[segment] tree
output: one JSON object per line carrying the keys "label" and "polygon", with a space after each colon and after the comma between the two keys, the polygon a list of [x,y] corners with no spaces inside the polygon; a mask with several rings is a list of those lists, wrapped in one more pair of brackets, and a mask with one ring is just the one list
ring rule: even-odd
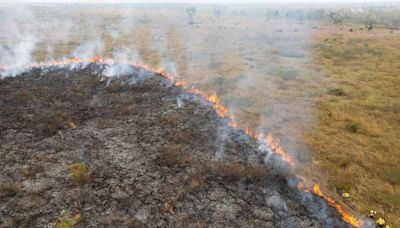
{"label": "tree", "polygon": [[279,17],[279,10],[275,10],[274,13],[274,17]]}
{"label": "tree", "polygon": [[343,17],[336,13],[332,12],[329,15],[330,20],[334,23],[333,24],[337,25],[342,24],[344,19],[343,18]]}
{"label": "tree", "polygon": [[188,16],[189,22],[189,24],[193,24],[195,23],[193,18],[197,11],[198,10],[194,7],[189,7],[191,8],[187,8],[186,11]]}
{"label": "tree", "polygon": [[371,19],[367,19],[364,23],[366,28],[369,30],[372,30],[373,29],[373,25],[375,22],[375,21]]}
{"label": "tree", "polygon": [[222,15],[222,13],[220,9],[214,8],[213,11],[214,16],[218,18]]}

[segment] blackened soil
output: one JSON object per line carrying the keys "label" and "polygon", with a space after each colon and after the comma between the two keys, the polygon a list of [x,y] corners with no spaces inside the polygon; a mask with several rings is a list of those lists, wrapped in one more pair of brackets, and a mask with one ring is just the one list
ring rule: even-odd
{"label": "blackened soil", "polygon": [[[242,132],[228,127],[226,120],[220,119],[210,105],[201,98],[184,92],[160,76],[138,70],[125,77],[110,79],[99,76],[104,66],[93,64],[77,70],[59,68],[35,69],[15,77],[0,80],[0,227],[55,227],[62,220],[73,223],[80,227],[346,227],[336,213],[325,202],[309,193],[302,193],[288,185],[288,175],[272,166],[263,165],[263,154],[257,149],[258,145]],[[85,163],[91,171],[87,180],[77,183],[71,180],[69,166],[74,163]]]}

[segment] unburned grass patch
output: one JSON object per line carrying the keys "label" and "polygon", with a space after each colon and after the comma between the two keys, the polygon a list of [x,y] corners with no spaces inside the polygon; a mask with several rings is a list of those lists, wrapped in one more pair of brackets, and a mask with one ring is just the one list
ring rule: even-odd
{"label": "unburned grass patch", "polygon": [[355,133],[359,132],[360,128],[360,125],[357,123],[350,120],[348,122],[347,120],[346,126],[345,124],[347,130],[353,133]]}
{"label": "unburned grass patch", "polygon": [[90,173],[90,169],[88,165],[84,163],[74,163],[69,166],[69,174],[68,176],[72,184],[79,186],[85,183],[89,182],[89,181],[91,177]]}
{"label": "unburned grass patch", "polygon": [[335,89],[331,89],[327,92],[329,95],[338,96],[345,96],[346,94],[342,88],[333,88]]}
{"label": "unburned grass patch", "polygon": [[[400,82],[397,70],[400,62],[394,60],[400,58],[400,54],[397,50],[392,48],[400,45],[399,34],[390,34],[384,29],[374,32],[364,31],[348,33],[330,27],[326,31],[316,35],[316,50],[315,60],[324,70],[329,81],[326,87],[326,92],[321,92],[317,99],[317,114],[318,120],[312,132],[305,134],[305,138],[313,156],[320,168],[308,173],[313,176],[329,183],[328,194],[335,198],[341,196],[336,193],[352,190],[351,199],[345,202],[349,206],[361,212],[367,208],[375,208],[385,215],[385,219],[391,226],[396,227],[400,225],[400,220],[398,207],[400,198],[399,193],[400,172],[395,164],[400,164],[400,158],[398,154],[400,142],[400,122],[398,102],[400,95],[398,86]],[[337,34],[341,34],[339,40]]]}

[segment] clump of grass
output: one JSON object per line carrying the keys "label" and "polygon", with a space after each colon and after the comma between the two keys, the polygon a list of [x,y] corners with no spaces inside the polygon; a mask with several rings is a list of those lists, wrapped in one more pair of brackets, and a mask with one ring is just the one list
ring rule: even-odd
{"label": "clump of grass", "polygon": [[53,134],[60,130],[69,128],[71,129],[75,129],[77,126],[71,119],[62,114],[58,112],[51,117],[50,117],[48,122],[47,123],[47,127],[45,130],[47,133],[52,134]]}
{"label": "clump of grass", "polygon": [[179,191],[180,192],[177,192],[171,197],[163,203],[162,208],[162,209],[164,212],[168,212],[172,214],[174,214],[174,211],[177,203],[183,196],[183,192]]}
{"label": "clump of grass", "polygon": [[221,162],[216,162],[213,166],[213,170],[215,175],[222,177],[225,181],[230,182],[231,182],[237,181],[244,177],[244,167],[238,162],[230,164],[225,163]]}
{"label": "clump of grass", "polygon": [[192,160],[191,156],[187,153],[178,148],[177,146],[171,143],[170,143],[165,146],[163,151],[161,154],[161,158],[164,163],[168,166],[171,167],[185,165],[190,164]]}
{"label": "clump of grass", "polygon": [[64,128],[65,117],[58,113],[57,113],[48,121],[47,128],[47,132],[52,134]]}
{"label": "clump of grass", "polygon": [[57,228],[71,228],[75,225],[79,223],[82,219],[80,214],[79,213],[73,216],[71,214],[68,210],[63,210],[61,213],[61,215],[57,224],[56,225]]}
{"label": "clump of grass", "polygon": [[0,183],[0,199],[11,197],[15,195],[18,191],[18,186],[16,184],[7,182],[8,183]]}
{"label": "clump of grass", "polygon": [[336,185],[336,189],[339,191],[344,192],[350,192],[352,188],[351,184],[347,183],[340,183]]}
{"label": "clump of grass", "polygon": [[346,125],[346,129],[353,133],[357,133],[360,129],[360,128],[359,124],[356,123],[352,121],[348,121]]}
{"label": "clump of grass", "polygon": [[330,89],[328,92],[329,95],[338,96],[342,96],[346,95],[343,89],[341,88],[333,88],[335,89]]}
{"label": "clump of grass", "polygon": [[69,178],[72,183],[77,186],[79,186],[82,184],[87,183],[90,179],[90,170],[88,165],[84,163],[74,163],[69,166]]}
{"label": "clump of grass", "polygon": [[265,177],[267,173],[264,166],[246,166],[237,162],[231,163],[217,162],[215,163],[214,163],[212,168],[213,172],[214,175],[217,176],[222,177],[225,181],[230,182],[239,181],[243,179],[249,180],[250,181],[257,182],[262,181]]}
{"label": "clump of grass", "polygon": [[382,175],[383,179],[393,185],[399,185],[400,187],[400,168],[394,168],[390,169],[387,169],[383,171],[381,175]]}

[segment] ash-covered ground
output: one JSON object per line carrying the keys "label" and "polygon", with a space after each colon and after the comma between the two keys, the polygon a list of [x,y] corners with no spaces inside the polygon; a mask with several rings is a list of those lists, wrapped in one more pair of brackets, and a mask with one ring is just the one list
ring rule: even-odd
{"label": "ash-covered ground", "polygon": [[[289,186],[291,176],[281,168],[279,159],[274,159],[266,165],[263,160],[265,156],[258,148],[259,144],[238,130],[234,130],[227,126],[227,121],[219,118],[211,106],[200,97],[186,93],[161,76],[135,69],[127,76],[112,79],[101,76],[107,66],[99,64],[90,64],[77,70],[59,67],[37,68],[11,78],[0,79],[0,227],[52,227],[64,222],[76,223],[76,227],[346,227],[334,210],[318,197]],[[71,164],[86,164],[89,170],[79,182],[73,182]]]}

